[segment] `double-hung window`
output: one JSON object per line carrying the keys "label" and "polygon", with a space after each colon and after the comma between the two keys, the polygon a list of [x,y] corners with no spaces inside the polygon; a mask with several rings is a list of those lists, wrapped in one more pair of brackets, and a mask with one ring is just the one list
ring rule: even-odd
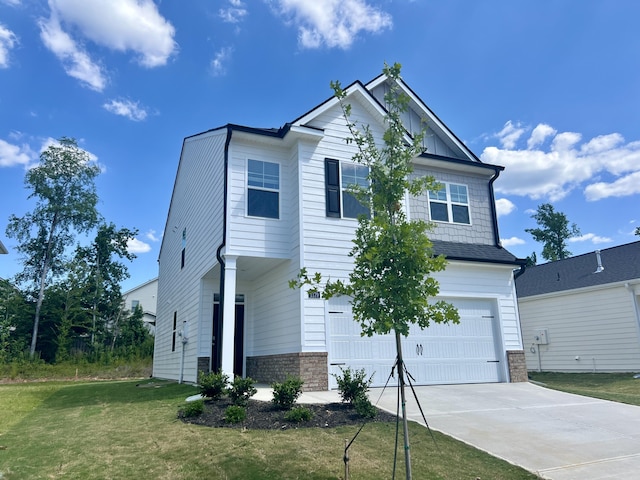
{"label": "double-hung window", "polygon": [[280,181],[279,164],[270,162],[249,159],[247,165],[248,176],[247,203],[247,213],[249,216],[279,219],[279,199]]}
{"label": "double-hung window", "polygon": [[431,221],[436,221],[463,224],[470,224],[469,199],[467,186],[465,185],[450,183],[444,183],[440,182],[441,188],[438,190],[428,192],[430,215]]}
{"label": "double-hung window", "polygon": [[370,210],[368,206],[362,204],[350,190],[350,186],[358,186],[366,189],[369,185],[367,176],[369,172],[367,166],[344,162],[342,163],[337,160],[331,159],[325,159],[325,179],[326,201],[326,215],[330,217],[356,218],[360,215],[370,216]]}

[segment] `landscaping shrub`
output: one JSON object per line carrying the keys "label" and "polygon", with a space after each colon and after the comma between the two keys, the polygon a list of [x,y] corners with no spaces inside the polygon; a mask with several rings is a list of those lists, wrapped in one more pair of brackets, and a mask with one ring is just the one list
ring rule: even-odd
{"label": "landscaping shrub", "polygon": [[273,383],[271,386],[273,390],[273,399],[272,401],[277,408],[284,410],[289,410],[291,409],[302,392],[302,386],[304,382],[300,378],[288,375],[285,381],[281,383]]}
{"label": "landscaping shrub", "polygon": [[246,411],[245,407],[237,405],[231,405],[225,409],[225,421],[228,423],[238,423],[243,422],[246,418]]}
{"label": "landscaping shrub", "polygon": [[376,417],[378,412],[377,408],[372,404],[366,395],[364,395],[359,397],[354,400],[353,405],[356,411],[359,416],[365,418],[372,419]]}
{"label": "landscaping shrub", "polygon": [[204,400],[196,400],[191,402],[186,403],[179,411],[179,416],[186,417],[184,418],[189,418],[198,416],[204,412]]}
{"label": "landscaping shrub", "polygon": [[373,375],[366,379],[366,373],[364,369],[356,370],[353,371],[348,367],[345,369],[340,368],[342,375],[332,374],[336,379],[339,393],[343,401],[354,405],[356,400],[362,397],[367,398],[367,393],[371,384]]}
{"label": "landscaping shrub", "polygon": [[285,420],[298,423],[304,421],[309,421],[313,416],[313,412],[309,408],[298,406],[300,407],[295,407],[290,410],[286,412],[284,416]]}
{"label": "landscaping shrub", "polygon": [[219,400],[227,390],[228,376],[220,370],[217,373],[213,372],[208,373],[200,372],[198,378],[199,391],[204,396],[215,400]]}
{"label": "landscaping shrub", "polygon": [[257,389],[254,387],[255,381],[249,377],[243,378],[237,375],[228,390],[228,393],[231,400],[234,405],[243,406],[247,406],[249,398],[257,393]]}

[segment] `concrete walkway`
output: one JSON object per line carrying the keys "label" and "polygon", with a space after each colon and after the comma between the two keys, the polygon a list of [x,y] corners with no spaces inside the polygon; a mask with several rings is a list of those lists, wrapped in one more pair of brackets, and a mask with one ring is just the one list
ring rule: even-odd
{"label": "concrete walkway", "polygon": [[[562,480],[640,479],[640,407],[632,406],[559,392],[529,383],[503,384],[447,385],[416,387],[416,392],[430,427],[498,457],[536,473],[545,479]],[[397,397],[396,387],[388,387],[381,396],[382,389],[370,389],[370,400],[380,408],[395,413]],[[336,391],[323,392],[305,392],[300,398],[300,403],[318,403],[341,401]],[[407,413],[411,420],[424,424],[410,389],[407,389]],[[272,396],[270,389],[260,387],[257,399],[271,400]]]}

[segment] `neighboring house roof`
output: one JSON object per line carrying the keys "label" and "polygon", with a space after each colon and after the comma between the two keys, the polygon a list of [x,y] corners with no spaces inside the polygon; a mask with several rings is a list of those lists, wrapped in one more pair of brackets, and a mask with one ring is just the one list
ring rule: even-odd
{"label": "neighboring house roof", "polygon": [[0,254],[8,254],[8,250],[6,248],[3,244],[1,240],[0,243]]}
{"label": "neighboring house roof", "polygon": [[480,262],[498,263],[516,265],[523,265],[527,261],[518,258],[503,248],[495,245],[460,243],[435,240],[432,240],[434,253],[438,255],[442,254],[449,260],[471,261]]}
{"label": "neighboring house roof", "polygon": [[149,280],[129,290],[122,293],[123,297],[128,295],[131,293],[141,289],[146,286],[153,283],[158,281],[158,276],[154,278]]}
{"label": "neighboring house roof", "polygon": [[523,274],[516,281],[517,294],[520,298],[537,295],[635,280],[640,280],[640,241],[601,250],[600,254],[602,270],[598,273],[598,265],[597,251],[527,268]]}

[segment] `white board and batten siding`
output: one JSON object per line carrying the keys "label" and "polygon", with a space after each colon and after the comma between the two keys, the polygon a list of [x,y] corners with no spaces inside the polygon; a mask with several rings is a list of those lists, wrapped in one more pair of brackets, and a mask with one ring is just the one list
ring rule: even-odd
{"label": "white board and batten siding", "polygon": [[[196,364],[199,346],[196,340],[202,314],[200,298],[201,279],[216,263],[215,256],[210,255],[221,242],[222,236],[221,208],[214,208],[222,205],[223,153],[226,130],[222,129],[186,139],[184,143],[174,189],[160,256],[158,287],[157,319],[153,371],[155,377],[179,379],[183,344],[176,341],[176,348],[172,352],[173,319],[175,311],[180,330],[185,322],[191,339],[184,347],[184,381],[195,381]],[[186,228],[185,266],[181,269],[182,235]]]}
{"label": "white board and batten siding", "polygon": [[[574,372],[640,371],[640,339],[633,301],[637,301],[622,284],[578,290],[572,290],[559,293],[519,298],[519,309],[523,327],[523,338],[528,370],[544,370]],[[539,330],[546,330],[548,344],[537,345],[535,337]]]}

